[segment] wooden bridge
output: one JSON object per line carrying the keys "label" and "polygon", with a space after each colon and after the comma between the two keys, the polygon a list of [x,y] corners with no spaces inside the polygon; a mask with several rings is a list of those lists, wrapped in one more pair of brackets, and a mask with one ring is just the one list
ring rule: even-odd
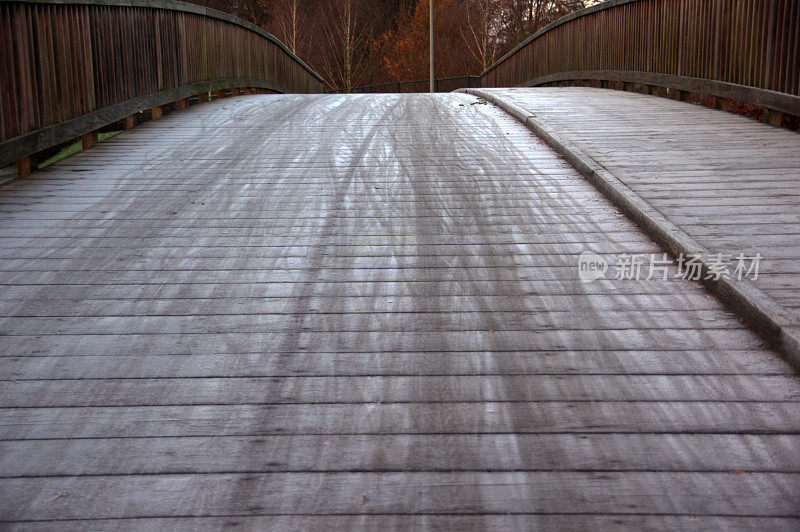
{"label": "wooden bridge", "polygon": [[[789,127],[800,113],[798,78],[799,3],[792,1],[615,0],[569,17],[538,33],[482,76],[483,88],[448,94],[287,94],[321,92],[321,79],[267,33],[221,13],[177,3],[130,0],[116,4],[90,1],[0,2],[2,89],[0,159],[25,175],[0,187],[0,520],[4,529],[124,529],[495,528],[796,529],[800,526],[800,269],[800,136]],[[44,156],[77,137],[88,149],[38,170]],[[742,104],[762,113],[765,123],[713,108]],[[129,129],[95,145],[104,127]]]}

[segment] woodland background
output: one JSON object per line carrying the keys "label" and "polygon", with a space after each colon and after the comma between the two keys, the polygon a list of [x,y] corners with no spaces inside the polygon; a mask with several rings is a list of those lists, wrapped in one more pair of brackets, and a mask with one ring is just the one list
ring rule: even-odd
{"label": "woodland background", "polygon": [[[283,41],[291,50],[325,78],[328,89],[339,89],[381,83],[422,79],[428,77],[428,24],[429,0],[193,0],[196,3],[233,14],[265,29]],[[434,0],[434,54],[437,78],[479,74],[508,51],[534,32],[560,17],[597,1],[593,0]]]}

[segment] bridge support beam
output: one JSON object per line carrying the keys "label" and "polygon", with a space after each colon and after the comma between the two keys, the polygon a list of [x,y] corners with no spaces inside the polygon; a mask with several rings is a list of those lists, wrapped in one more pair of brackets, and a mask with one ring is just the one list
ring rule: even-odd
{"label": "bridge support beam", "polygon": [[31,156],[23,158],[17,161],[17,172],[18,176],[25,176],[31,173],[33,166],[33,162]]}
{"label": "bridge support beam", "polygon": [[97,143],[97,132],[90,132],[82,135],[81,138],[82,148],[87,149],[93,146]]}
{"label": "bridge support beam", "polygon": [[766,108],[764,108],[763,118],[764,122],[774,126],[782,126],[783,113]]}
{"label": "bridge support beam", "polygon": [[718,97],[714,97],[714,107],[719,110],[728,111],[730,110],[730,101],[726,98]]}

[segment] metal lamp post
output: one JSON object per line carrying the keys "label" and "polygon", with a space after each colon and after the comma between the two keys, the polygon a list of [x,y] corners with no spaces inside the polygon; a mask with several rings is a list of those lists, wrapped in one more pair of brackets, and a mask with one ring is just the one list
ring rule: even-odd
{"label": "metal lamp post", "polygon": [[434,65],[434,33],[433,29],[434,25],[433,2],[435,0],[429,0],[429,23],[430,37],[429,35],[430,51],[429,53],[430,57],[430,93],[435,93]]}

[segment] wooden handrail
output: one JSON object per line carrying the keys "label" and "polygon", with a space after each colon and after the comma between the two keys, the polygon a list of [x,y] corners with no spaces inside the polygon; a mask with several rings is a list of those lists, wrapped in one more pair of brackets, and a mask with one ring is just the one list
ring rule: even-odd
{"label": "wooden handrail", "polygon": [[213,91],[241,88],[256,88],[279,92],[322,92],[323,80],[275,37],[254,25],[225,13],[192,4],[168,0],[2,0],[0,6],[0,167],[123,119],[135,113]]}
{"label": "wooden handrail", "polygon": [[481,74],[483,87],[533,86],[562,81],[594,80],[644,84],[732,99],[800,116],[800,0],[610,0],[559,19],[528,38]]}

